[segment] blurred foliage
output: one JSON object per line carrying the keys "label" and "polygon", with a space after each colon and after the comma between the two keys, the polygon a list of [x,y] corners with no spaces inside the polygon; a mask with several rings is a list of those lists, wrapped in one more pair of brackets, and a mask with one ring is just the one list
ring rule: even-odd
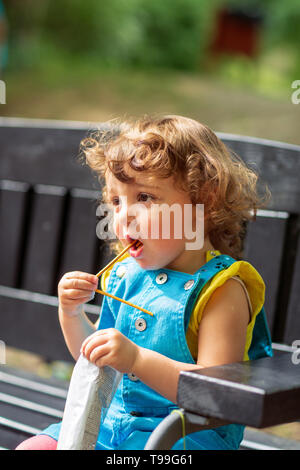
{"label": "blurred foliage", "polygon": [[[9,54],[8,73],[33,68],[43,70],[44,75],[48,74],[48,82],[56,83],[58,75],[66,68],[74,68],[77,74],[89,70],[92,64],[94,68],[99,67],[131,67],[149,70],[159,68],[197,72],[207,72],[226,79],[237,85],[252,87],[264,93],[270,94],[286,92],[290,82],[300,76],[300,7],[299,0],[290,0],[286,2],[278,0],[62,0],[4,0],[9,24]],[[261,44],[259,57],[253,59],[243,56],[224,55],[214,64],[209,59],[209,49],[216,26],[216,12],[223,7],[235,9],[251,17],[261,17]]]}
{"label": "blurred foliage", "polygon": [[7,2],[7,11],[11,29],[11,40],[21,52],[18,62],[22,59],[23,65],[32,64],[39,54],[37,50],[43,47],[48,51],[53,47],[58,53],[85,56],[105,64],[120,64],[183,69],[195,69],[199,67],[209,36],[209,30],[218,0],[150,0],[41,0],[37,2],[33,0],[24,0]]}

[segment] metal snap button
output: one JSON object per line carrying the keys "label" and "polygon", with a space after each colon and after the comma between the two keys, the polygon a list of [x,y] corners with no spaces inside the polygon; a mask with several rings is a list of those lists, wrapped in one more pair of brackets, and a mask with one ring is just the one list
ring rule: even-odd
{"label": "metal snap button", "polygon": [[128,378],[132,381],[134,382],[139,380],[137,376],[131,373],[128,373]]}
{"label": "metal snap button", "polygon": [[120,266],[117,268],[116,275],[120,278],[121,278],[125,275],[126,271],[126,270],[125,266]]}
{"label": "metal snap button", "polygon": [[140,317],[135,321],[135,328],[139,331],[143,331],[147,328],[147,324],[144,318]]}
{"label": "metal snap button", "polygon": [[195,281],[191,279],[192,280],[187,281],[184,285],[184,289],[187,290],[188,290],[193,286]]}
{"label": "metal snap button", "polygon": [[162,272],[163,273],[161,273],[156,276],[156,280],[157,284],[163,284],[167,281],[168,277],[167,274]]}
{"label": "metal snap button", "polygon": [[215,251],[210,251],[210,255],[212,256],[216,256],[216,255]]}
{"label": "metal snap button", "polygon": [[140,417],[142,416],[142,413],[137,411],[131,411],[130,414],[131,416]]}

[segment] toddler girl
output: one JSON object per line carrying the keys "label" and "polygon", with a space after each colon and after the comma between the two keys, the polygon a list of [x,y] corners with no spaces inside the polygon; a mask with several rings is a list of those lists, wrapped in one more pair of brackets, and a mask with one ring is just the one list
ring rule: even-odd
{"label": "toddler girl", "polygon": [[[251,264],[241,260],[243,231],[246,222],[254,217],[257,208],[262,202],[256,191],[257,175],[236,156],[232,154],[209,128],[191,119],[178,116],[168,116],[160,118],[146,118],[130,124],[123,124],[106,133],[99,133],[83,141],[82,146],[87,163],[105,182],[103,193],[106,202],[113,206],[113,226],[118,240],[114,247],[115,251],[137,239],[141,242],[139,248],[132,248],[101,276],[101,289],[151,311],[152,316],[107,296],[103,298],[100,318],[94,325],[88,320],[83,307],[97,288],[98,278],[90,273],[76,272],[66,273],[59,282],[59,318],[67,346],[76,361],[81,353],[99,367],[110,366],[123,373],[123,377],[100,429],[96,449],[143,449],[152,431],[176,407],[178,378],[181,370],[190,370],[271,355],[271,342],[263,309],[265,286],[261,277]],[[196,432],[186,437],[186,449],[238,449],[243,435],[243,425],[232,424],[214,429]],[[50,426],[40,434],[21,444],[18,448],[54,448],[59,435],[60,423]],[[173,446],[174,450],[183,448],[182,438]],[[175,207],[179,216],[169,210]],[[151,236],[153,227],[157,236]],[[166,213],[169,217],[166,230]]]}

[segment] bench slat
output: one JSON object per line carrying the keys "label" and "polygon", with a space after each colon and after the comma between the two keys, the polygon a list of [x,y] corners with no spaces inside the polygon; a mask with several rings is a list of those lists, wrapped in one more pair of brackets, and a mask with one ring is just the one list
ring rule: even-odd
{"label": "bench slat", "polygon": [[252,264],[258,271],[266,284],[266,295],[265,308],[270,329],[272,331],[274,323],[274,319],[276,311],[276,306],[277,294],[279,286],[280,276],[280,268],[283,255],[283,250],[285,234],[287,223],[287,218],[257,216],[257,220],[248,224],[246,237],[244,243],[244,259]]}
{"label": "bench slat", "polygon": [[11,181],[0,181],[0,257],[1,261],[0,280],[0,284],[13,287],[17,287],[19,282],[20,266],[22,245],[24,240],[25,235],[24,231],[25,225],[26,207],[28,199],[28,194],[30,187],[27,183]]}
{"label": "bench slat", "polygon": [[[287,344],[291,344],[295,340],[300,340],[300,288],[299,290],[300,282],[300,241],[298,240],[298,248],[297,253],[294,253],[294,258],[296,255],[294,274],[291,289],[289,300],[287,316],[287,324],[284,336],[284,340]],[[300,226],[298,226],[298,237],[299,239],[299,234]]]}
{"label": "bench slat", "polygon": [[52,126],[43,127],[34,125],[30,126],[21,124],[14,127],[7,126],[2,122],[0,126],[1,157],[0,162],[0,170],[1,178],[27,182],[31,185],[40,184],[45,184],[56,185],[68,188],[78,187],[88,189],[99,187],[97,181],[91,174],[90,170],[86,167],[81,166],[78,162],[79,146],[81,139],[84,138],[88,130],[88,126],[76,129],[69,128],[56,128]]}
{"label": "bench slat", "polygon": [[21,408],[12,404],[4,403],[0,402],[0,416],[3,420],[5,419],[15,421],[21,423],[26,426],[38,429],[45,429],[48,425],[56,423],[61,419],[47,414],[24,408],[24,407]]}
{"label": "bench slat", "polygon": [[32,215],[27,246],[24,255],[24,263],[23,276],[21,288],[51,295],[54,293],[54,289],[56,278],[56,271],[58,252],[60,240],[64,202],[64,197],[66,193],[65,188],[42,185],[36,185],[34,189],[32,205]]}
{"label": "bench slat", "polygon": [[[8,346],[26,350],[43,356],[52,360],[64,360],[70,362],[74,362],[65,344],[58,320],[58,302],[57,297],[53,297],[41,294],[0,286],[0,322],[1,340]],[[85,304],[85,310],[91,320],[95,322],[99,314],[100,295],[96,295],[95,301],[98,305]],[[37,329],[37,325],[43,325]]]}
{"label": "bench slat", "polygon": [[250,450],[300,450],[300,441],[294,440],[259,430],[259,431],[252,428],[246,428],[244,434],[244,438],[240,446],[243,451],[245,449]]}
{"label": "bench slat", "polygon": [[[11,395],[19,398],[25,400],[32,401],[40,405],[45,406],[49,406],[58,410],[63,411],[65,403],[66,398],[64,397],[57,396],[46,394],[40,386],[40,391],[38,391],[39,387],[36,387],[36,389],[31,389],[19,386],[20,385],[13,385],[7,382],[3,382],[1,377],[0,388],[0,393],[3,393],[5,395]],[[39,386],[39,381],[35,383]],[[59,392],[65,392],[67,391],[61,390]]]}
{"label": "bench slat", "polygon": [[[60,326],[58,321],[57,308],[52,305],[40,304],[23,300],[0,296],[0,324],[1,338],[7,346],[13,347],[40,354],[47,358],[54,360],[61,360],[72,361],[71,356],[67,349],[61,332],[59,335]],[[58,335],[53,335],[54,330],[58,332]],[[42,327],[37,327],[37,325],[42,325]],[[48,335],[51,331],[51,336]]]}
{"label": "bench slat", "polygon": [[224,134],[218,134],[224,142],[235,152],[252,168],[257,171],[260,176],[258,184],[260,188],[267,182],[272,194],[272,200],[269,207],[271,209],[298,214],[300,213],[300,188],[299,184],[300,164],[300,146],[293,145],[261,139],[242,136],[232,136]]}
{"label": "bench slat", "polygon": [[1,446],[7,449],[13,450],[19,444],[24,440],[34,435],[40,431],[40,429],[25,425],[21,422],[16,422],[18,421],[8,419],[0,416],[0,430]]}
{"label": "bench slat", "polygon": [[52,416],[56,418],[63,418],[63,411],[57,409],[52,407],[40,404],[30,400],[26,400],[23,398],[18,397],[14,395],[0,392],[0,401],[4,404],[8,404],[17,407],[44,414],[48,416]]}
{"label": "bench slat", "polygon": [[67,217],[65,222],[66,226],[66,230],[59,271],[59,278],[65,273],[70,271],[77,270],[94,273],[96,261],[95,257],[97,248],[99,241],[96,236],[96,200],[91,198],[93,194],[77,190],[72,190],[70,196]]}

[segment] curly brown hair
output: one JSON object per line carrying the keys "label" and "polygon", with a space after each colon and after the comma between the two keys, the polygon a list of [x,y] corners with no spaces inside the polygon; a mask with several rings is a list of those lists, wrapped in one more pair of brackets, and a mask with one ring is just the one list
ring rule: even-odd
{"label": "curly brown hair", "polygon": [[[147,172],[148,177],[168,178],[172,176],[177,187],[187,191],[193,204],[203,204],[208,223],[208,234],[214,248],[237,259],[241,259],[243,240],[247,221],[255,219],[258,208],[265,206],[270,196],[269,190],[266,186],[263,197],[258,195],[257,186],[258,174],[252,169],[248,168],[241,158],[233,152],[205,125],[189,118],[173,115],[160,117],[146,117],[132,122],[110,123],[106,129],[93,132],[81,142],[82,156],[91,169],[95,171],[103,185],[103,197],[105,201],[105,176],[108,169],[121,181],[129,184],[133,180],[126,172],[127,165],[137,172]],[[114,244],[115,252],[119,245]]]}

